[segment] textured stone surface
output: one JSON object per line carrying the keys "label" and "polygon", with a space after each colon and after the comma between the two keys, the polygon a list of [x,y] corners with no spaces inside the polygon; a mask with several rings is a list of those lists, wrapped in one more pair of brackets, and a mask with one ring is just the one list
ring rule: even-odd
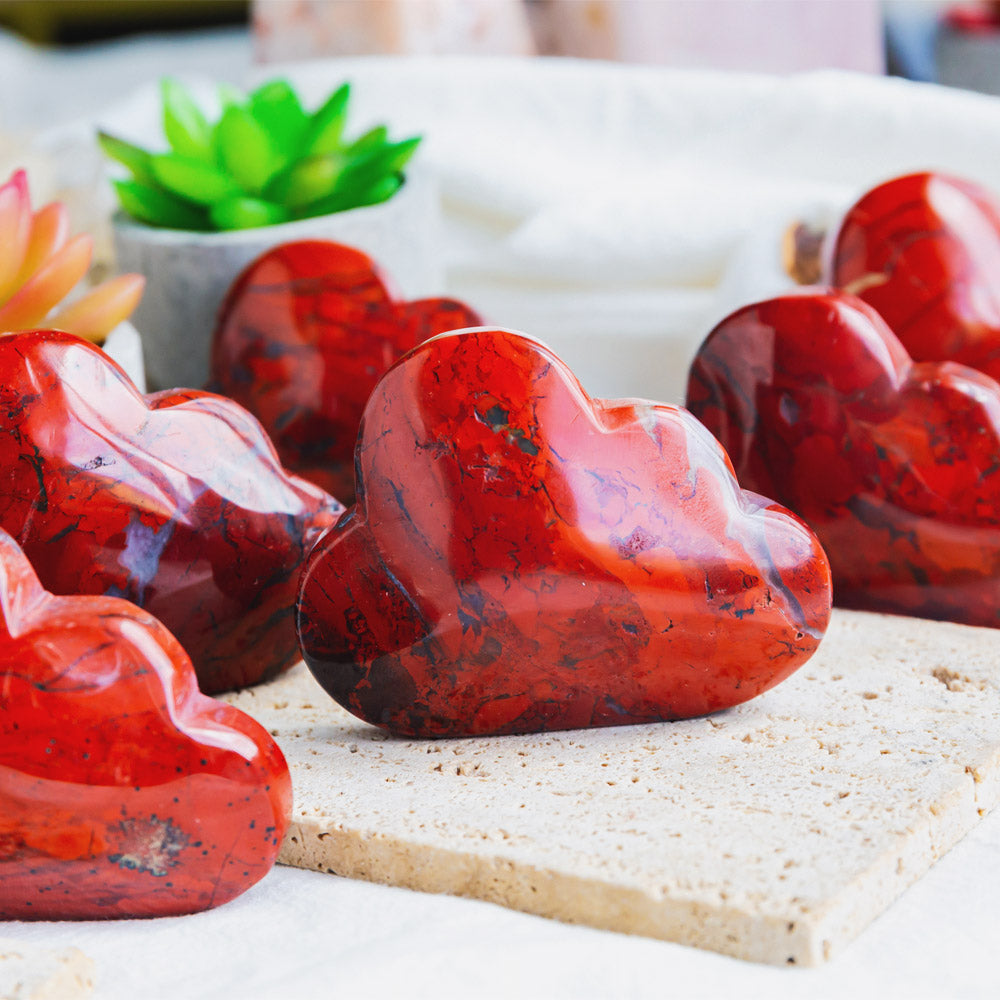
{"label": "textured stone surface", "polygon": [[1000,800],[1000,694],[994,630],[837,610],[814,658],[787,681],[759,698],[711,718],[598,730],[431,742],[399,740],[359,722],[329,700],[304,668],[230,699],[271,729],[290,762],[295,792],[292,822],[280,862],[422,890],[477,897],[544,916],[676,941],[759,962],[814,964],[837,953]]}
{"label": "textured stone surface", "polygon": [[0,536],[0,919],[114,918],[188,913],[227,902],[263,877],[273,864],[286,827],[291,798],[290,774],[280,751],[264,730],[245,714],[199,693],[190,661],[175,639],[149,614],[120,599],[90,596],[55,597],[43,590],[26,558],[6,532]]}
{"label": "textured stone surface", "polygon": [[260,420],[273,441],[285,467],[313,481],[348,503],[354,494],[354,451],[363,409],[379,377],[405,352],[432,336],[450,330],[481,325],[480,316],[462,303],[450,299],[396,300],[373,260],[356,249],[325,241],[312,240],[280,245],[263,254],[239,275],[221,308],[213,344],[211,367],[212,388],[238,401]]}
{"label": "textured stone surface", "polygon": [[745,307],[721,322],[701,347],[691,370],[687,406],[726,447],[742,484],[773,497],[801,515],[818,534],[830,558],[837,604],[998,627],[1000,618],[1000,385],[978,371],[949,363],[912,363],[904,348],[871,307],[844,292],[790,295]]}
{"label": "textured stone surface", "polygon": [[918,173],[893,179],[867,192],[846,214],[833,246],[829,283],[855,293],[874,307],[916,360],[955,360],[1000,378],[1000,206],[988,191],[970,182],[940,174]]}
{"label": "textured stone surface", "polygon": [[64,333],[40,331],[0,336],[0,525],[20,542],[47,590],[64,594],[104,594],[127,597],[163,621],[188,651],[206,693],[246,685],[276,674],[299,659],[292,613],[299,567],[310,543],[341,509],[337,501],[313,485],[284,472],[258,422],[231,400],[194,391],[141,395],[101,350]]}
{"label": "textured stone surface", "polygon": [[511,331],[480,329],[437,337],[414,350],[381,380],[366,408],[358,451],[358,502],[311,551],[303,575],[298,625],[307,664],[327,690],[357,716],[403,735],[448,736],[616,725],[698,715],[745,701],[781,681],[809,658],[824,632],[830,608],[829,566],[815,538],[796,517],[770,501],[740,489],[725,454],[694,418],[679,408],[637,401],[591,401],[563,363],[546,346]]}
{"label": "textured stone surface", "polygon": [[54,949],[15,941],[0,939],[0,996],[5,1000],[81,1000],[92,995],[94,986],[94,962],[77,948]]}

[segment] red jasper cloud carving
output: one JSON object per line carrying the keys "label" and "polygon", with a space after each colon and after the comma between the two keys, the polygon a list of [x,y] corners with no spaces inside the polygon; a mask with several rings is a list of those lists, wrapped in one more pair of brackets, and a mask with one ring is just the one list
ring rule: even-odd
{"label": "red jasper cloud carving", "polygon": [[952,363],[915,363],[872,307],[842,292],[812,292],[755,303],[729,316],[710,334],[693,363],[686,404],[727,448],[742,483],[772,495],[802,516],[816,531],[830,556],[836,604],[1000,627],[1000,384],[980,372]]}
{"label": "red jasper cloud carving", "polygon": [[362,411],[379,377],[401,356],[417,344],[441,332],[480,324],[479,315],[459,301],[439,298],[400,302],[389,291],[386,278],[368,256],[349,247],[322,241],[305,241],[276,246],[250,265],[236,280],[220,311],[212,352],[212,387],[241,403],[262,421],[286,467],[319,484],[346,502],[354,496],[353,455]]}
{"label": "red jasper cloud carving", "polygon": [[55,597],[42,589],[29,563],[8,534],[0,531],[0,919],[110,918],[173,915],[204,909],[230,900],[263,877],[276,860],[291,806],[291,781],[279,747],[258,724],[238,710],[200,694],[189,659],[172,635],[150,615],[121,599],[101,597]]}
{"label": "red jasper cloud carving", "polygon": [[149,610],[175,634],[193,660],[203,690],[209,693],[254,683],[279,672],[298,660],[293,615],[298,570],[309,545],[342,509],[339,503],[320,489],[283,471],[259,423],[233,401],[197,391],[171,391],[143,397],[115,364],[97,348],[67,334],[37,331],[0,336],[0,526],[18,539],[46,587],[55,593],[120,595]]}
{"label": "red jasper cloud carving", "polygon": [[918,173],[891,180],[869,191],[847,212],[834,243],[829,283],[856,294],[876,309],[915,360],[954,360],[1000,378],[1000,206],[988,192],[971,182],[934,173]]}
{"label": "red jasper cloud carving", "polygon": [[813,653],[827,622],[830,601],[828,564],[815,538],[799,520],[768,500],[740,490],[723,450],[691,416],[678,408],[633,400],[593,401],[550,349],[520,334],[480,328],[441,336],[418,347],[382,377],[365,410],[358,450],[359,493],[356,505],[316,544],[304,572],[298,619],[306,662],[329,693],[359,717],[398,734],[429,736],[522,732],[681,718],[714,711],[747,700],[787,677]]}

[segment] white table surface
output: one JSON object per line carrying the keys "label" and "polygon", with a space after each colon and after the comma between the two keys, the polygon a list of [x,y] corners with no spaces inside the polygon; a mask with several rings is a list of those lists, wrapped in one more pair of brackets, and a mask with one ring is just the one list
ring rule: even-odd
{"label": "white table surface", "polygon": [[[824,74],[783,80],[581,64],[359,60],[294,69],[307,95],[351,76],[361,112],[427,131],[426,159],[440,175],[445,201],[448,290],[468,297],[495,321],[544,337],[567,358],[593,393],[680,398],[687,356],[726,308],[781,286],[772,241],[791,214],[830,217],[856,193],[892,173],[935,165],[1000,188],[1000,100],[871,78]],[[1000,988],[1000,812],[988,817],[832,963],[815,970],[761,967],[669,944],[563,925],[478,902],[424,895],[280,867],[238,900],[208,913],[170,920],[63,924],[0,923],[0,936],[79,947],[97,961],[97,998],[242,998],[353,996],[702,997],[997,997]],[[134,125],[161,73],[199,72],[240,82],[252,72],[249,39],[239,31],[176,39],[154,38],[63,53],[39,53],[0,34],[0,131],[17,132],[24,149],[50,149],[53,131],[78,137],[96,119]],[[677,197],[651,207],[647,193],[658,181]]]}

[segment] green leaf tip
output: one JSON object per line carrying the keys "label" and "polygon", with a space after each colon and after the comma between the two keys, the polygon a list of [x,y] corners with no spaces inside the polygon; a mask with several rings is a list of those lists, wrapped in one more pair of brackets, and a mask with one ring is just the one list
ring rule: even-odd
{"label": "green leaf tip", "polygon": [[113,181],[123,211],[144,224],[201,231],[254,228],[378,203],[392,197],[403,184],[403,170],[422,140],[420,136],[393,142],[384,123],[351,140],[345,137],[352,84],[344,81],[310,114],[291,83],[283,77],[266,81],[248,94],[224,82],[217,87],[220,109],[217,120],[210,122],[186,86],[170,76],[160,80],[163,130],[169,150],[155,153],[103,131],[96,138],[104,155],[125,167],[131,178]]}

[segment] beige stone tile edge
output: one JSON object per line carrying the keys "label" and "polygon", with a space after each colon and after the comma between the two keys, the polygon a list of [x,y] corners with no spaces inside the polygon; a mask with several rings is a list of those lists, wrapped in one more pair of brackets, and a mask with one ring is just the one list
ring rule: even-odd
{"label": "beige stone tile edge", "polygon": [[281,849],[279,863],[419,891],[477,899],[538,916],[697,947],[752,962],[792,966],[816,966],[831,958],[867,927],[976,825],[979,819],[1000,803],[1000,748],[989,748],[988,760],[966,768],[966,777],[935,805],[921,824],[904,832],[869,866],[846,883],[829,902],[813,910],[792,898],[786,913],[751,911],[736,906],[650,894],[634,888],[551,869],[543,869],[508,858],[447,849],[353,829],[326,821],[302,819],[293,821]]}
{"label": "beige stone tile edge", "polygon": [[656,898],[633,888],[553,870],[546,870],[507,859],[420,845],[379,834],[368,835],[356,830],[328,827],[309,820],[293,822],[279,858],[282,863],[403,888],[477,899],[550,919],[677,942],[761,962],[774,962],[776,955],[810,954],[810,936],[805,926],[790,926],[780,917],[763,918],[733,909],[666,897]]}
{"label": "beige stone tile edge", "polygon": [[903,833],[868,867],[854,876],[832,899],[809,915],[814,950],[822,960],[833,957],[861,933],[974,828],[981,819],[1000,804],[1000,747],[988,747],[985,758],[975,765],[967,765],[963,778],[932,806],[922,822]]}

